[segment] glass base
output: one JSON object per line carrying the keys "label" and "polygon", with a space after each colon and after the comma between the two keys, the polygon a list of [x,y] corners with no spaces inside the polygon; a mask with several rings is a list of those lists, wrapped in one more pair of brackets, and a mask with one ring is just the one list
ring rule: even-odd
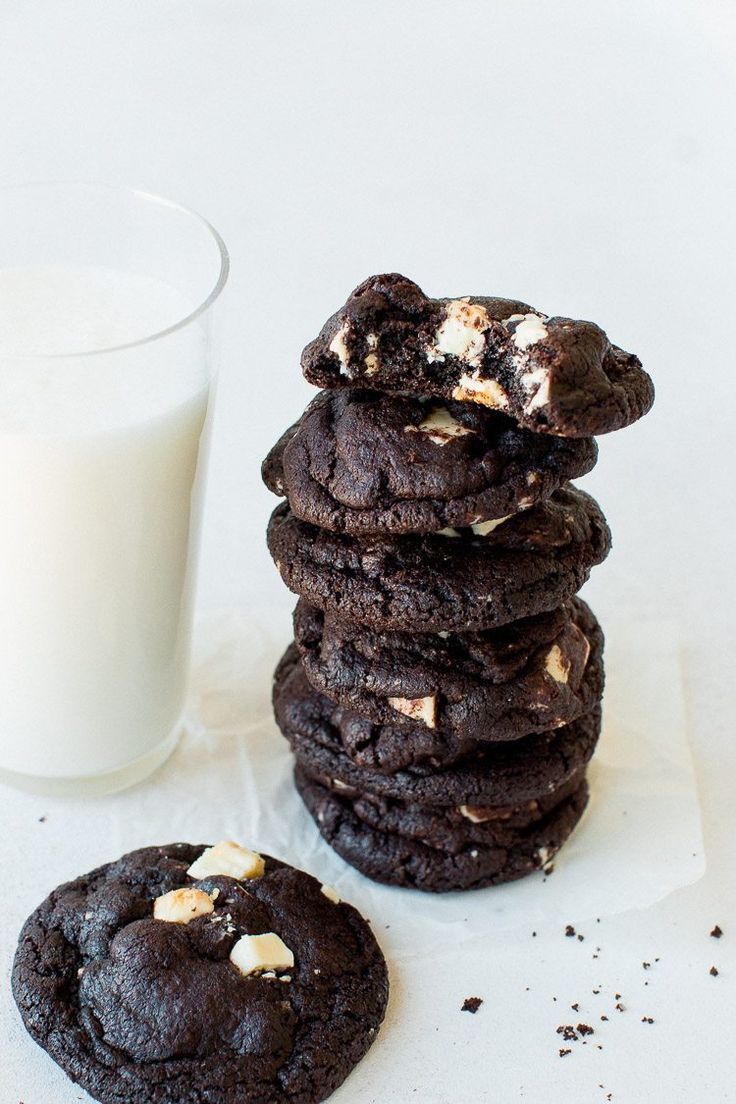
{"label": "glass base", "polygon": [[87,776],[54,778],[28,775],[0,768],[0,782],[18,789],[44,796],[75,797],[100,797],[126,789],[142,781],[166,761],[176,747],[182,730],[178,724],[173,732],[160,744],[151,751],[127,764],[112,771]]}

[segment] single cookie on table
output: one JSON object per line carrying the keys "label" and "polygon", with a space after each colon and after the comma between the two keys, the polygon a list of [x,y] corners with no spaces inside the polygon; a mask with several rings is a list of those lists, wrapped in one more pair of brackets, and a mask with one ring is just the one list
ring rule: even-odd
{"label": "single cookie on table", "polygon": [[[414,804],[458,807],[465,805],[496,806],[517,805],[553,793],[587,765],[595,749],[600,731],[601,705],[567,725],[545,732],[528,735],[515,741],[480,744],[456,739],[463,753],[452,755],[453,741],[428,729],[398,729],[399,740],[389,741],[385,755],[379,753],[383,726],[366,724],[356,730],[368,742],[360,744],[350,726],[355,715],[311,688],[296,650],[292,644],[276,669],[273,700],[276,723],[306,772],[341,793],[347,789]],[[441,755],[427,754],[433,742]],[[441,754],[442,746],[450,752],[445,759]]]}
{"label": "single cookie on table", "polygon": [[358,794],[333,792],[298,766],[295,771],[296,786],[323,837],[340,856],[366,876],[380,882],[432,892],[473,889],[502,884],[533,873],[548,864],[578,824],[587,803],[588,793],[584,777],[577,777],[560,792],[519,807],[495,808],[464,808],[466,813],[380,801]]}
{"label": "single cookie on table", "polygon": [[300,599],[294,614],[295,639],[306,675],[313,687],[333,700],[383,725],[420,726],[458,737],[481,741],[513,740],[533,732],[559,727],[590,711],[603,694],[603,635],[593,613],[581,599],[572,599],[567,606],[498,628],[478,632],[417,634],[376,631],[338,621]]}
{"label": "single cookie on table", "polygon": [[484,530],[445,530],[432,534],[358,538],[321,529],[295,517],[286,503],[278,506],[270,519],[267,537],[269,549],[286,585],[310,603],[347,622],[353,621],[375,629],[411,632],[455,631],[494,627],[558,607],[567,601],[587,580],[591,567],[605,559],[610,547],[610,533],[597,503],[589,496],[571,486],[556,491],[550,499]]}
{"label": "single cookie on table", "polygon": [[318,526],[340,532],[371,535],[387,532],[430,532],[449,527],[464,527],[499,519],[548,497],[568,480],[586,474],[595,464],[598,449],[592,438],[572,439],[539,435],[520,428],[510,418],[472,405],[454,402],[440,403],[409,395],[382,395],[372,392],[349,389],[319,393],[297,424],[286,432],[263,463],[263,477],[270,491],[287,497],[295,515]]}
{"label": "single cookie on table", "polygon": [[646,414],[654,400],[654,386],[637,357],[611,344],[603,330],[594,323],[545,315],[521,301],[486,297],[429,299],[413,281],[395,273],[370,277],[359,286],[302,353],[302,367],[307,380],[320,387],[368,387],[383,391],[430,395],[500,410],[533,431],[573,437],[594,436],[624,427]]}
{"label": "single cookie on table", "polygon": [[76,1083],[105,1104],[281,1104],[322,1102],[344,1079],[369,1048],[382,1021],[387,1000],[388,982],[385,961],[366,921],[330,889],[303,872],[226,840],[212,847],[179,843],[138,850],[56,889],[29,918],[22,931],[13,969],[13,992],[27,1030]]}

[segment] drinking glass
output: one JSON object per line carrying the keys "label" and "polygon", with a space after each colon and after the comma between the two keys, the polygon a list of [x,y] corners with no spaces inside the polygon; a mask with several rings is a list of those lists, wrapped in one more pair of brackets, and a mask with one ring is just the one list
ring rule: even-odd
{"label": "drinking glass", "polygon": [[213,308],[227,280],[228,255],[221,237],[201,216],[172,202],[139,191],[88,184],[46,184],[0,189],[0,781],[38,792],[96,794],[128,787],[154,770],[173,751],[181,726],[188,672],[194,582],[214,380]]}

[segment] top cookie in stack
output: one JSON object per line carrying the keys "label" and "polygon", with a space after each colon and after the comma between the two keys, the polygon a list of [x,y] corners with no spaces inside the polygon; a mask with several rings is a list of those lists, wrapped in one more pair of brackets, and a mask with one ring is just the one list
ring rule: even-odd
{"label": "top cookie in stack", "polygon": [[414,283],[394,273],[363,282],[302,354],[306,378],[324,387],[296,425],[287,430],[264,462],[264,480],[286,502],[273,511],[268,545],[286,584],[302,598],[296,612],[296,639],[277,670],[274,697],[277,721],[297,754],[297,785],[326,838],[350,863],[377,879],[436,891],[508,881],[546,863],[572,830],[586,805],[585,769],[598,737],[603,680],[602,635],[592,612],[574,595],[610,548],[610,535],[598,505],[568,482],[592,469],[598,452],[591,435],[619,428],[644,414],[653,401],[653,385],[636,358],[612,345],[595,324],[545,316],[520,302],[492,298],[428,299]]}

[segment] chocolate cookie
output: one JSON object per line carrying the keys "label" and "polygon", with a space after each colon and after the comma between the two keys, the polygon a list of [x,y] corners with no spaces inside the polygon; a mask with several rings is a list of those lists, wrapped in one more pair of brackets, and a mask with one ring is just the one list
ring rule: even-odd
{"label": "chocolate cookie", "polygon": [[307,379],[318,387],[362,386],[384,391],[436,396],[500,410],[533,431],[574,437],[599,435],[628,425],[646,413],[654,400],[653,384],[636,357],[611,344],[603,330],[593,323],[561,317],[547,317],[521,301],[483,297],[429,299],[415,283],[396,273],[371,277],[362,283],[302,353],[302,368]]}
{"label": "chocolate cookie", "polygon": [[532,433],[517,426],[510,418],[467,403],[440,403],[408,395],[380,395],[372,392],[349,389],[319,393],[297,424],[287,431],[263,463],[264,481],[274,493],[287,496],[295,516],[327,529],[354,534],[423,532],[481,524],[506,516],[546,498],[569,479],[586,474],[594,465],[598,449],[590,437],[574,440]]}
{"label": "chocolate cookie", "polygon": [[312,604],[345,621],[354,621],[376,629],[423,632],[467,630],[497,626],[562,605],[585,583],[591,567],[604,559],[610,547],[610,534],[601,511],[592,498],[571,486],[558,491],[547,501],[519,513],[486,531],[448,529],[436,534],[357,538],[324,530],[296,518],[285,503],[276,508],[269,523],[268,546],[286,585]]}
{"label": "chocolate cookie", "polygon": [[562,725],[591,710],[603,693],[602,632],[591,610],[579,599],[573,599],[567,606],[498,628],[471,633],[436,633],[432,634],[382,633],[337,621],[301,600],[294,614],[295,639],[309,683],[327,697],[383,725],[399,725],[408,731],[421,727],[468,740],[509,740]]}
{"label": "chocolate cookie", "polygon": [[28,1031],[62,1068],[97,1100],[114,1104],[266,1104],[315,1104],[330,1095],[369,1048],[383,1017],[387,998],[387,975],[384,960],[367,923],[329,888],[302,872],[228,842],[211,847],[179,843],[136,851],[56,889],[31,916],[22,930],[13,970],[13,992]]}
{"label": "chocolate cookie", "polygon": [[556,791],[589,762],[599,737],[601,712],[599,705],[576,721],[548,732],[530,735],[515,741],[464,745],[464,754],[443,760],[427,753],[433,741],[440,747],[452,747],[452,740],[427,729],[426,744],[420,744],[424,733],[412,730],[400,729],[404,742],[402,766],[395,766],[402,750],[399,741],[388,738],[386,756],[381,755],[382,726],[366,724],[356,727],[368,743],[358,743],[352,726],[355,715],[314,690],[306,678],[295,648],[291,645],[277,668],[274,685],[274,710],[277,723],[305,770],[314,778],[342,793],[347,789],[414,804],[446,806],[472,805],[511,806],[534,800]]}
{"label": "chocolate cookie", "polygon": [[362,873],[376,881],[433,892],[479,888],[511,881],[538,870],[550,861],[577,824],[587,804],[587,785],[577,776],[563,792],[527,805],[524,809],[463,807],[463,812],[414,807],[331,791],[297,767],[295,774],[296,785],[322,836],[338,854]]}

